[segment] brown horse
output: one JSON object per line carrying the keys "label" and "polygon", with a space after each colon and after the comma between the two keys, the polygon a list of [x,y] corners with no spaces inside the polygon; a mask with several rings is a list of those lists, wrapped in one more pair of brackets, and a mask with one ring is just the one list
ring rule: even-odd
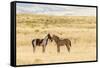
{"label": "brown horse", "polygon": [[58,36],[54,35],[53,36],[53,40],[56,42],[57,46],[57,52],[60,52],[60,46],[66,45],[66,46],[68,50],[68,52],[70,52],[71,42],[69,39],[60,39]]}
{"label": "brown horse", "polygon": [[49,33],[44,39],[34,39],[32,40],[33,50],[35,53],[36,46],[42,46],[43,49],[42,52],[45,52],[45,49],[48,42],[48,39],[51,40],[52,43],[52,38]]}

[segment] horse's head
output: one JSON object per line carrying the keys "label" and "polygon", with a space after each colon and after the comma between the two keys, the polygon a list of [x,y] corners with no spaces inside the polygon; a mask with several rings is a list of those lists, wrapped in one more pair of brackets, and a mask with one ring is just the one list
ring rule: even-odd
{"label": "horse's head", "polygon": [[53,39],[49,33],[48,35],[47,35],[49,40],[50,40],[52,43]]}
{"label": "horse's head", "polygon": [[59,37],[55,35],[53,35],[53,39],[59,39]]}

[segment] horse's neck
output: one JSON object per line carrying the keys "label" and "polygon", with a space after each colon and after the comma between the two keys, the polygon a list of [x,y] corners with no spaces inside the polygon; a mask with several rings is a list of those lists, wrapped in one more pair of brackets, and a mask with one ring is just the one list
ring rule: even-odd
{"label": "horse's neck", "polygon": [[60,39],[57,37],[55,37],[54,41],[55,40],[57,43]]}
{"label": "horse's neck", "polygon": [[45,42],[49,41],[48,40],[48,36],[47,36],[42,40]]}
{"label": "horse's neck", "polygon": [[43,39],[42,44],[42,45],[46,45],[48,40],[48,36],[47,36]]}
{"label": "horse's neck", "polygon": [[47,36],[43,39],[47,40],[48,38],[48,36]]}

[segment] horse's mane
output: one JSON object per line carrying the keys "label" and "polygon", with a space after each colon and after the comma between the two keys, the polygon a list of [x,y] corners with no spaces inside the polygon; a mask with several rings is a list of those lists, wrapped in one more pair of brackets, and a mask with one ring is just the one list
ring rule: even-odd
{"label": "horse's mane", "polygon": [[59,37],[55,35],[52,36],[56,39],[59,39]]}

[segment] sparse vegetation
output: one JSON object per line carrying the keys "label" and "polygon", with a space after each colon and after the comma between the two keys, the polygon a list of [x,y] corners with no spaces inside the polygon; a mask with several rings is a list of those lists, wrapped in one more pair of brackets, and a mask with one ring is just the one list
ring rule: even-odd
{"label": "sparse vegetation", "polygon": [[[26,64],[32,64],[49,63],[64,62],[71,62],[80,61],[95,60],[96,58],[96,51],[95,53],[96,45],[96,18],[92,16],[55,16],[43,15],[21,14],[17,14],[17,31],[16,33],[17,37],[16,39],[17,43],[16,48],[17,46],[17,65]],[[59,54],[57,54],[56,50],[56,46],[55,42],[50,43],[48,44],[46,49],[46,53],[44,55],[41,51],[41,47],[40,47],[36,49],[36,53],[33,53],[32,45],[31,40],[37,38],[43,38],[47,33],[54,34],[60,37],[61,38],[69,38],[71,40],[72,44],[71,52],[69,53],[66,52],[66,48],[64,47],[62,47],[62,52]]]}

